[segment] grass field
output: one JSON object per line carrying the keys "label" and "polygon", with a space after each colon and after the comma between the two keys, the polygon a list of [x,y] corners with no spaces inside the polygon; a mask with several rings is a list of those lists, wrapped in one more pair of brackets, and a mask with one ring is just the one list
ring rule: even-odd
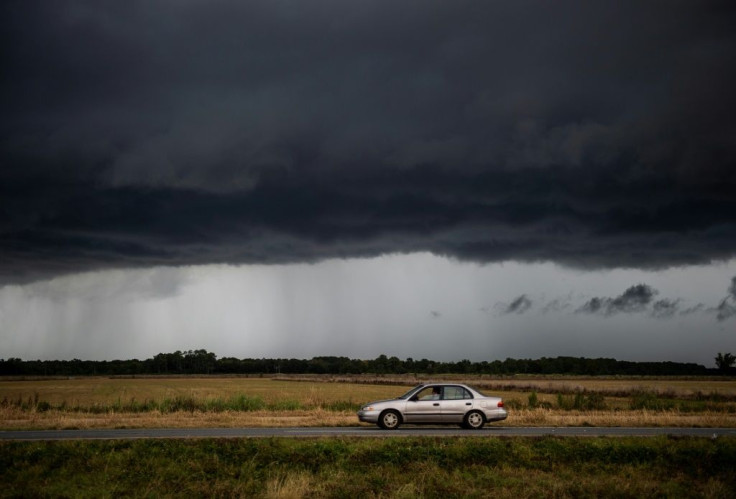
{"label": "grass field", "polygon": [[[171,377],[119,378],[89,377],[70,379],[19,380],[0,379],[0,427],[5,429],[38,428],[254,426],[345,426],[358,424],[355,412],[361,404],[374,400],[396,397],[418,382],[414,377],[396,378],[367,378],[304,377],[300,380],[290,379],[206,377]],[[736,427],[736,380],[715,379],[619,378],[614,379],[565,377],[556,377],[511,379],[460,379],[504,398],[511,415],[502,425],[573,426],[671,426]]]}
{"label": "grass field", "polygon": [[736,439],[606,438],[544,438],[441,439],[437,438],[356,439],[238,439],[41,442],[0,442],[0,497],[168,497],[378,497],[395,498],[424,497],[683,497],[732,498],[736,490],[736,474],[732,471],[736,456]]}
{"label": "grass field", "polygon": [[[703,439],[687,438],[499,438],[301,439],[230,439],[39,442],[0,442],[0,497],[86,497],[153,496],[290,498],[295,497],[590,497],[691,497],[728,498],[736,496],[736,438]],[[0,426],[4,429],[49,428],[301,426],[357,426],[355,411],[362,402],[398,396],[418,381],[414,378],[386,379],[305,377],[301,379],[194,377],[100,378],[29,380],[0,380]],[[461,379],[505,398],[511,416],[501,425],[576,426],[667,426],[736,427],[736,381],[719,379],[593,379],[569,378]]]}
{"label": "grass field", "polygon": [[295,401],[306,406],[316,406],[338,402],[359,404],[369,400],[403,393],[402,387],[361,384],[314,382],[300,382],[288,380],[275,380],[267,378],[205,377],[186,376],[181,377],[108,378],[104,377],[84,377],[80,378],[20,381],[0,381],[0,399],[14,400],[36,397],[53,405],[65,402],[69,406],[109,405],[119,401],[131,401],[161,400],[166,398],[189,397],[199,400],[221,398],[227,399],[241,395],[261,398],[267,405],[285,401]]}

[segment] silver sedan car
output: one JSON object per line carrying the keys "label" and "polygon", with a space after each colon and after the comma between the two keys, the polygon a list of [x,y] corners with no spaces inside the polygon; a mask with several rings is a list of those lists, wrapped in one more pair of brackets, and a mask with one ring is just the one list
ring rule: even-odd
{"label": "silver sedan car", "polygon": [[458,424],[469,429],[480,429],[488,422],[504,420],[508,415],[501,398],[486,396],[477,390],[466,385],[446,383],[420,384],[396,399],[373,402],[363,406],[357,414],[361,422],[373,423],[384,429],[397,429],[402,423],[419,424]]}

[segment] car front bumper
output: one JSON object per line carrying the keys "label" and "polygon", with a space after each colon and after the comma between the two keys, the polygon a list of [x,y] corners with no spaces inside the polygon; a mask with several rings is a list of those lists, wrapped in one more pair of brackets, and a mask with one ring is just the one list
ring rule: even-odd
{"label": "car front bumper", "polygon": [[359,421],[368,423],[372,423],[374,424],[378,422],[378,418],[380,414],[378,411],[364,411],[362,410],[357,412],[357,414]]}

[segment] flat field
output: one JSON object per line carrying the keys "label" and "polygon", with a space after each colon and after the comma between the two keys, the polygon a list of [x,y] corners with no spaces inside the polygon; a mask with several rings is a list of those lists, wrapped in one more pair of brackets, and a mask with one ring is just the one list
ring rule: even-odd
{"label": "flat field", "polygon": [[[243,497],[283,498],[300,497],[516,497],[689,497],[730,498],[736,496],[736,438],[703,439],[691,438],[427,438],[233,439],[39,442],[0,442],[0,497],[36,496],[95,497],[134,496]],[[0,379],[0,428],[5,429],[152,427],[323,426],[357,426],[356,409],[365,402],[399,395],[418,382],[417,378],[314,377],[291,379],[204,377],[88,378],[32,380]],[[647,378],[607,379],[564,378],[472,379],[457,377],[442,378],[466,382],[503,397],[510,411],[509,420],[493,424],[527,426],[667,426],[736,427],[736,380]]]}
{"label": "flat field", "polygon": [[197,377],[193,376],[171,377],[151,377],[134,378],[85,377],[61,379],[0,381],[0,399],[16,400],[36,397],[53,405],[57,405],[66,402],[67,406],[109,405],[121,401],[138,401],[172,399],[179,397],[190,397],[199,400],[236,397],[242,395],[261,398],[266,404],[288,401],[297,401],[302,404],[315,406],[344,401],[359,404],[378,397],[388,397],[403,393],[402,387],[362,384],[332,383],[323,381],[303,382],[268,378],[224,377]]}
{"label": "flat field", "polygon": [[[304,376],[296,378],[195,377],[194,376],[124,378],[90,377],[28,380],[7,378],[0,380],[0,429],[17,429],[117,427],[278,426],[350,426],[359,424],[355,412],[362,404],[375,400],[396,397],[422,380],[416,377],[336,377]],[[671,426],[736,427],[736,380],[719,378],[608,378],[552,377],[501,379],[478,377],[444,376],[445,380],[462,381],[504,398],[510,413],[509,420],[494,424],[524,426]]]}

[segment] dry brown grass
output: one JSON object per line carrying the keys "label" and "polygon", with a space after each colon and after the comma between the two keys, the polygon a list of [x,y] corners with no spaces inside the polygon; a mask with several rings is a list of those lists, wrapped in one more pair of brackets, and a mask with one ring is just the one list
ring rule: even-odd
{"label": "dry brown grass", "polygon": [[[355,426],[360,424],[355,414],[348,411],[328,411],[319,409],[296,411],[260,411],[246,412],[228,411],[219,413],[207,412],[180,412],[163,414],[159,412],[94,414],[57,411],[39,412],[22,411],[14,408],[1,408],[0,413],[2,429],[76,429],[99,428],[179,428],[212,427],[314,427]],[[492,425],[507,426],[632,426],[640,427],[663,426],[672,427],[736,427],[736,415],[715,412],[686,413],[675,411],[566,411],[539,408],[510,411],[509,419]]]}
{"label": "dry brown grass", "polygon": [[565,426],[640,427],[736,427],[736,415],[717,412],[686,413],[677,411],[650,411],[642,410],[604,411],[566,411],[538,408],[536,409],[523,409],[512,412],[508,421],[500,424],[512,426]]}
{"label": "dry brown grass", "polygon": [[347,411],[337,412],[318,409],[298,411],[258,411],[246,412],[236,411],[214,412],[187,412],[163,413],[156,411],[140,413],[115,413],[101,414],[58,411],[36,412],[23,411],[13,408],[0,408],[0,423],[3,429],[77,429],[100,428],[184,428],[207,427],[299,427],[340,426],[353,426],[357,424],[356,414]]}
{"label": "dry brown grass", "polygon": [[98,404],[108,405],[120,400],[124,403],[130,401],[160,400],[165,398],[188,397],[201,400],[211,398],[227,398],[239,395],[261,398],[268,404],[286,400],[294,400],[306,406],[342,401],[353,402],[357,404],[381,398],[390,398],[404,393],[408,387],[344,383],[312,382],[308,383],[264,378],[184,377],[109,378],[105,377],[86,377],[63,379],[10,381],[0,379],[0,401],[5,399],[10,401],[36,399],[56,405],[66,402],[68,407],[82,406],[86,407]]}
{"label": "dry brown grass", "polygon": [[[353,426],[359,423],[353,411],[323,410],[319,405],[345,401],[357,404],[400,395],[417,382],[415,378],[392,378],[388,384],[364,384],[344,379],[327,381],[311,377],[308,382],[262,378],[114,378],[89,378],[24,381],[0,380],[0,401],[33,400],[45,401],[55,407],[65,401],[68,410],[41,411],[22,409],[14,404],[0,404],[0,428],[9,429],[134,428],[155,427],[278,427],[301,426]],[[530,391],[539,389],[538,401],[550,407],[556,403],[555,389],[565,392],[583,390],[617,394],[642,388],[652,391],[688,397],[697,392],[728,395],[736,393],[736,381],[665,379],[588,379],[580,378],[503,380],[455,378],[478,386],[489,384],[502,386],[504,390],[496,393],[504,398],[511,408],[509,420],[494,425],[521,426],[677,426],[736,427],[736,413],[708,411],[692,412],[629,410],[629,398],[606,396],[605,401],[608,411],[566,411],[541,407],[533,409],[526,408]],[[110,411],[103,414],[73,410],[69,408],[159,399],[183,396],[200,400],[241,395],[261,398],[268,404],[294,400],[307,410],[261,411],[185,412],[163,413],[156,411],[132,413]]]}
{"label": "dry brown grass", "polygon": [[320,495],[321,491],[313,476],[306,472],[291,472],[269,480],[266,486],[264,497],[268,499],[297,499],[305,497],[309,494],[314,496]]}
{"label": "dry brown grass", "polygon": [[605,395],[612,396],[638,391],[644,391],[681,397],[690,397],[699,393],[709,394],[714,393],[730,397],[736,397],[736,380],[732,377],[663,377],[641,376],[590,377],[580,376],[535,376],[525,375],[502,377],[493,377],[485,375],[443,375],[439,378],[422,375],[393,375],[378,377],[371,375],[350,375],[346,376],[326,375],[299,375],[297,376],[284,376],[280,378],[297,381],[348,384],[393,385],[412,386],[422,382],[444,380],[465,383],[490,392],[499,391],[554,393],[571,393],[584,391],[601,393]]}
{"label": "dry brown grass", "polygon": [[677,379],[655,378],[621,378],[617,379],[575,378],[543,379],[536,380],[528,379],[483,381],[478,384],[492,389],[509,390],[521,390],[527,392],[534,390],[545,393],[569,393],[583,391],[614,395],[637,391],[644,391],[661,394],[666,394],[678,397],[690,397],[700,393],[706,394],[715,393],[726,396],[736,396],[736,380],[710,379]]}
{"label": "dry brown grass", "polygon": [[[226,398],[243,394],[260,397],[268,404],[285,400],[295,400],[306,406],[341,401],[360,403],[378,399],[395,397],[425,379],[412,376],[375,377],[355,376],[346,377],[324,376],[302,377],[295,378],[278,378],[173,377],[119,378],[94,377],[40,380],[0,380],[0,400],[25,400],[34,398],[55,405],[65,402],[70,407],[131,401],[157,400],[182,396],[198,399],[215,398]],[[479,387],[490,393],[497,392],[506,399],[525,400],[531,391],[538,391],[540,400],[553,400],[556,393],[572,393],[578,391],[598,392],[612,398],[634,391],[646,391],[686,398],[698,393],[713,393],[736,398],[736,379],[702,378],[687,379],[634,377],[630,378],[585,378],[579,377],[490,379],[486,377],[445,376],[445,378]]]}

